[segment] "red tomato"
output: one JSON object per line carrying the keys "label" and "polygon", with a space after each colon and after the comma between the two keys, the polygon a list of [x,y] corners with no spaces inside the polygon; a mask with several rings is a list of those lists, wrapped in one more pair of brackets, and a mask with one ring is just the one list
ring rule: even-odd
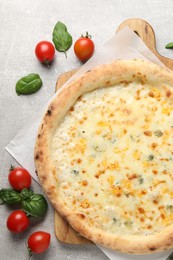
{"label": "red tomato", "polygon": [[41,63],[48,64],[54,59],[55,51],[54,45],[51,42],[47,41],[42,41],[38,43],[35,48],[35,54],[37,58]]}
{"label": "red tomato", "polygon": [[31,176],[29,172],[24,168],[20,167],[15,167],[17,168],[12,169],[9,174],[8,177],[10,184],[13,188],[20,191],[21,190],[25,188],[29,188],[31,184]]}
{"label": "red tomato", "polygon": [[8,216],[7,221],[7,228],[12,232],[17,233],[25,231],[27,229],[29,225],[29,219],[26,214],[26,213],[21,210],[17,210],[13,212]]}
{"label": "red tomato", "polygon": [[91,36],[88,35],[88,32],[87,32],[85,37],[83,36],[76,41],[74,47],[74,51],[78,59],[84,62],[85,61],[86,61],[92,56],[94,52],[94,47],[95,49],[93,41],[91,40]]}
{"label": "red tomato", "polygon": [[43,231],[39,231],[37,232],[36,232],[30,235],[30,237],[28,239],[28,246],[31,251],[37,254],[39,254],[47,250],[49,246],[50,242],[51,235],[48,233]]}

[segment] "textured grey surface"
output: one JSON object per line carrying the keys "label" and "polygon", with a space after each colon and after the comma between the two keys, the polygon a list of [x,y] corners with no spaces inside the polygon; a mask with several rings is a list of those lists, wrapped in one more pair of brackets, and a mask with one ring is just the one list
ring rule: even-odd
{"label": "textured grey surface", "polygon": [[[13,159],[5,152],[4,148],[16,134],[27,122],[33,114],[37,113],[40,109],[53,94],[55,89],[55,84],[58,76],[62,73],[81,66],[81,63],[77,61],[73,51],[73,47],[67,52],[68,58],[66,59],[63,53],[56,52],[56,56],[55,60],[50,68],[46,68],[39,63],[35,57],[34,52],[35,45],[41,40],[51,40],[52,30],[58,19],[66,24],[74,40],[87,31],[92,35],[96,47],[113,35],[120,23],[129,18],[138,17],[147,20],[153,27],[155,31],[157,42],[157,49],[163,55],[173,58],[173,51],[164,49],[165,44],[173,40],[173,22],[173,0],[163,0],[144,1],[134,0],[97,0],[93,1],[89,0],[52,0],[48,1],[40,0],[0,0],[0,85],[0,188],[9,186],[7,179],[10,164],[17,165]],[[96,246],[77,246],[63,245],[58,242],[54,235],[54,217],[52,208],[49,204],[49,210],[47,215],[44,220],[38,223],[32,221],[30,229],[22,235],[12,235],[6,228],[6,218],[14,207],[0,206],[0,260],[16,259],[28,259],[25,242],[29,234],[37,230],[44,230],[52,233],[52,239],[50,248],[45,254],[38,256],[34,256],[33,259],[44,259],[69,260],[76,259],[80,260],[91,259],[97,260],[98,259],[106,260],[107,258]],[[29,96],[17,96],[15,92],[15,83],[19,78],[33,72],[39,74],[44,82],[42,89],[36,94]],[[40,186],[33,180],[32,188],[36,192],[42,192]]]}

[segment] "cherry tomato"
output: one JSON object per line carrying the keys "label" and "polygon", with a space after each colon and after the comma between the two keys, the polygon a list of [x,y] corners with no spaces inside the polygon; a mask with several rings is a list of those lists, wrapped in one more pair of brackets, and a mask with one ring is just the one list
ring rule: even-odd
{"label": "cherry tomato", "polygon": [[13,212],[8,216],[7,221],[7,227],[11,232],[18,233],[25,231],[28,227],[30,222],[29,223],[29,219],[24,211],[20,210],[17,210]]}
{"label": "cherry tomato", "polygon": [[55,51],[54,45],[51,42],[47,41],[42,41],[38,43],[35,48],[35,54],[37,58],[41,63],[48,64],[54,59]]}
{"label": "cherry tomato", "polygon": [[83,36],[76,41],[74,46],[74,50],[75,54],[79,60],[84,62],[85,61],[86,61],[93,55],[95,46],[94,45],[93,41],[91,40],[91,36],[88,35],[88,31],[86,34],[86,36]]}
{"label": "cherry tomato", "polygon": [[8,177],[10,184],[13,188],[20,191],[21,190],[25,188],[29,188],[31,184],[31,176],[29,172],[24,168],[20,167],[15,167],[17,168],[12,169],[9,174]]}
{"label": "cherry tomato", "polygon": [[30,235],[30,237],[28,239],[28,246],[31,251],[37,254],[39,254],[47,250],[49,246],[50,242],[51,235],[49,233],[42,231],[38,231]]}

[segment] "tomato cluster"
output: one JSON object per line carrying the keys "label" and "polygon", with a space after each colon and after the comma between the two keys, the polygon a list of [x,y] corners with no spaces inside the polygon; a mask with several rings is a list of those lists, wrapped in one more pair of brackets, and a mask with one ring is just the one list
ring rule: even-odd
{"label": "tomato cluster", "polygon": [[[25,188],[29,188],[31,184],[31,176],[29,172],[24,168],[20,167],[16,167],[16,168],[11,167],[10,172],[8,176],[8,179],[11,186],[16,190],[20,191]],[[21,210],[16,210],[10,214],[7,220],[7,228],[12,232],[17,233],[25,231],[29,226],[29,219],[25,212]]]}
{"label": "tomato cluster", "polygon": [[[94,52],[95,47],[90,35],[89,35],[87,31],[85,36],[82,35],[79,39],[77,39],[74,45],[74,52],[76,56],[80,61],[84,62],[91,58]],[[55,54],[55,48],[53,44],[51,42],[47,41],[41,41],[36,45],[35,50],[35,54],[38,60],[42,63],[47,65],[51,63],[53,61]]]}
{"label": "tomato cluster", "polygon": [[[11,203],[15,201],[18,202],[19,198],[14,196],[19,194],[15,191],[22,191],[19,193],[24,195],[21,196],[26,196],[30,193],[34,194],[33,193],[32,191],[26,190],[30,187],[32,178],[30,174],[25,168],[19,167],[13,168],[15,167],[11,167],[8,177],[9,182],[12,187],[15,190],[7,189],[2,189],[1,192],[6,192],[6,197],[2,196],[2,193],[1,195],[2,199],[6,199],[5,202]],[[45,251],[49,247],[51,235],[49,233],[42,231],[37,231],[30,235],[28,239],[28,246],[29,254],[31,257],[32,253],[34,253],[39,254]],[[29,217],[28,217],[27,213],[22,210],[15,210],[8,216],[6,224],[8,230],[14,233],[19,233],[23,232],[29,227],[30,221]],[[39,194],[35,194],[35,196],[39,196],[43,196]]]}

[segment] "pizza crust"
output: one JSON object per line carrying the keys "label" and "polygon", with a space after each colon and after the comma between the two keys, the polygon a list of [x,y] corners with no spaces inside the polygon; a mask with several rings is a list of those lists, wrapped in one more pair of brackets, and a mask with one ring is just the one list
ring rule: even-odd
{"label": "pizza crust", "polygon": [[[112,249],[127,253],[140,254],[148,254],[173,248],[173,225],[170,225],[161,232],[157,234],[144,236],[136,235],[113,234],[102,230],[91,224],[91,220],[84,214],[80,212],[74,212],[70,210],[60,198],[59,193],[59,184],[58,173],[52,162],[51,155],[51,147],[52,139],[57,128],[60,123],[77,100],[81,96],[85,93],[101,88],[114,86],[122,84],[126,87],[133,82],[138,82],[144,85],[149,83],[157,87],[158,84],[173,85],[173,73],[154,64],[143,60],[119,60],[109,64],[102,65],[87,72],[64,88],[51,102],[42,120],[38,133],[35,149],[35,161],[36,169],[41,184],[50,201],[54,207],[67,221],[70,225],[82,235],[96,243],[97,243]],[[167,96],[171,95],[170,90],[165,87],[165,91]]]}

